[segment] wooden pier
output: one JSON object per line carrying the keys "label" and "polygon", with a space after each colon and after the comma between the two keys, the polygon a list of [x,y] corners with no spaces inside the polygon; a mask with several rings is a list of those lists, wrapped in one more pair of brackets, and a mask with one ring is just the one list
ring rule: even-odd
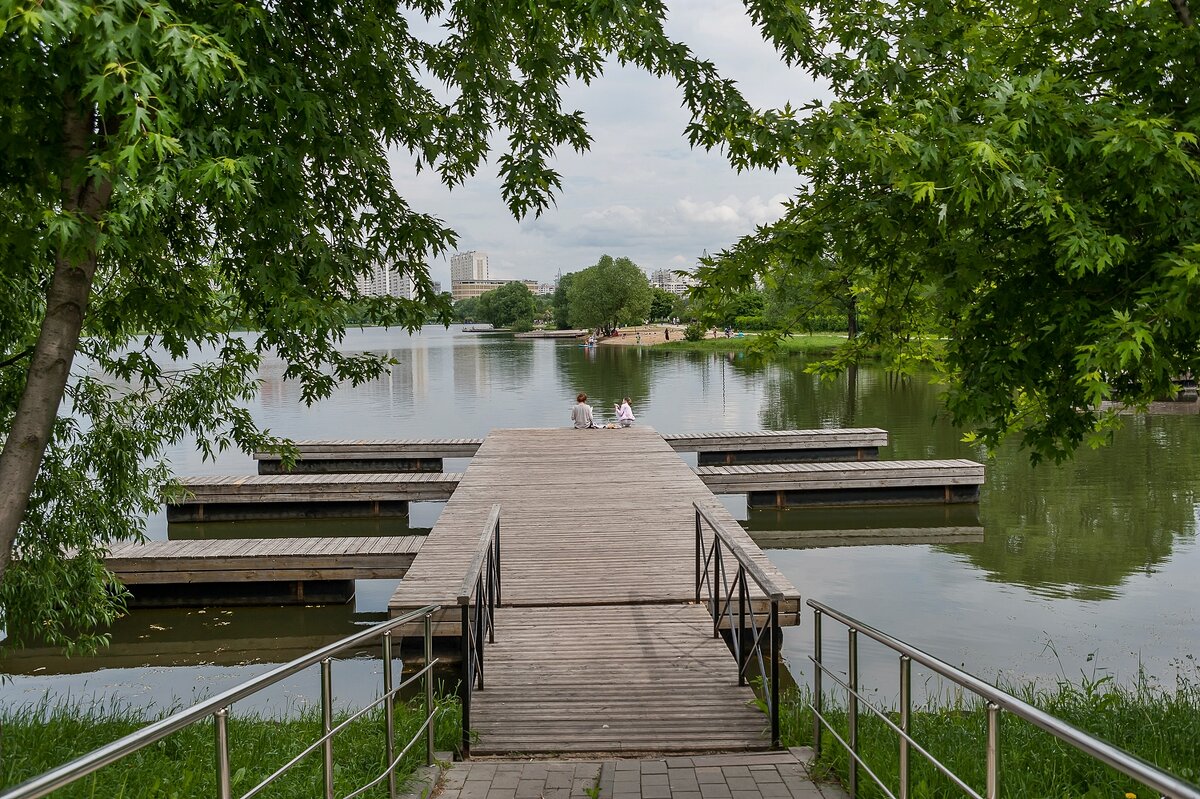
{"label": "wooden pier", "polygon": [[890,461],[719,466],[698,467],[697,473],[706,486],[718,494],[746,494],[749,507],[782,507],[808,505],[946,503],[973,503],[979,501],[979,490],[984,481],[984,466],[974,461],[956,459],[948,460]]}
{"label": "wooden pier", "polygon": [[220,521],[273,518],[307,518],[325,516],[374,516],[407,514],[409,501],[438,501],[448,499],[457,487],[461,475],[454,473],[419,473],[415,474],[307,474],[212,476],[191,477],[181,480],[185,496],[167,505],[167,521]]}
{"label": "wooden pier", "polygon": [[[494,503],[500,505],[502,602],[495,612],[496,639],[484,652],[485,689],[475,692],[471,710],[475,753],[589,751],[682,751],[766,748],[768,719],[753,708],[751,688],[738,684],[736,663],[722,637],[714,637],[708,606],[696,603],[696,503],[719,522],[761,574],[779,588],[779,625],[799,624],[800,594],[758,549],[696,475],[653,429],[636,427],[622,430],[497,430],[485,439],[388,606],[393,614],[435,603],[444,607],[434,620],[437,634],[460,634],[460,590]],[[762,616],[767,598],[756,589],[752,603]]]}

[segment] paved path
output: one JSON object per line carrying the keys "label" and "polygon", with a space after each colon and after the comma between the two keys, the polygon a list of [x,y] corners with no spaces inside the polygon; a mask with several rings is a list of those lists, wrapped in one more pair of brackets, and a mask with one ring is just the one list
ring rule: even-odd
{"label": "paved path", "polygon": [[629,759],[595,761],[551,760],[547,761],[479,760],[455,763],[444,776],[435,799],[844,799],[848,795],[836,784],[812,782],[806,769],[812,750],[794,749],[771,752],[710,755],[637,760]]}

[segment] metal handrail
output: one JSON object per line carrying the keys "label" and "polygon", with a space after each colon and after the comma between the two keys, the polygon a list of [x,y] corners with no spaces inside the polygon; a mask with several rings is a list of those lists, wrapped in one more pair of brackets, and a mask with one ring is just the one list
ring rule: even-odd
{"label": "metal handrail", "polygon": [[[697,502],[693,502],[696,540],[695,557],[695,599],[697,603],[703,602],[702,589],[707,586],[707,598],[713,621],[713,638],[719,637],[722,618],[728,621],[733,651],[738,664],[738,685],[746,685],[746,672],[752,663],[757,665],[770,718],[772,748],[780,748],[779,694],[780,654],[782,639],[779,621],[780,604],[786,595],[785,589],[774,581],[749,554],[737,538]],[[752,579],[769,600],[768,618],[760,620],[755,608],[747,576]],[[724,562],[724,550],[731,552],[737,564],[732,582]],[[706,544],[704,535],[705,523],[713,532],[711,547]],[[770,665],[769,671],[763,655],[764,641],[768,648]],[[733,610],[735,596],[737,605],[736,619]]]}
{"label": "metal handrail", "polygon": [[[392,687],[392,632],[398,627],[423,617],[425,626],[426,681],[427,762],[432,762],[434,729],[430,720],[435,714],[432,693],[432,615],[441,606],[429,605],[381,623],[332,643],[129,734],[1,793],[0,799],[39,799],[201,720],[212,716],[216,725],[218,782],[221,799],[231,798],[227,726],[228,710],[231,705],[318,663],[322,670],[322,708],[324,736],[302,754],[310,754],[318,745],[326,748],[325,797],[332,797],[332,736],[344,726],[332,728],[332,656],[376,638],[383,639],[385,713],[387,728],[388,762],[393,760],[394,740],[393,698],[400,689]],[[302,758],[296,758],[246,795],[251,796]],[[389,778],[390,796],[396,796],[394,764],[385,773]]]}
{"label": "metal handrail", "polygon": [[[979,796],[916,743],[908,733],[912,713],[911,664],[915,662],[986,700],[988,710],[987,771],[986,799],[999,796],[1000,713],[1005,711],[1047,732],[1065,743],[1160,793],[1164,799],[1200,799],[1200,788],[1185,782],[1139,757],[1111,744],[905,642],[811,598],[806,604],[814,609],[814,654],[809,658],[815,665],[812,709],[814,713],[814,751],[820,755],[822,722],[829,726],[822,715],[821,674],[829,675],[849,692],[848,724],[849,742],[842,741],[852,760],[847,788],[852,798],[857,794],[857,766],[862,762],[856,747],[857,703],[862,700],[872,712],[884,719],[900,736],[899,799],[910,797],[908,749],[915,748],[971,796]],[[857,637],[860,633],[900,654],[900,725],[896,725],[858,693]],[[847,626],[849,634],[849,679],[844,683],[823,664],[821,652],[821,620],[824,615]],[[890,791],[875,778],[876,783],[890,796]],[[840,739],[830,725],[830,732]]]}
{"label": "metal handrail", "polygon": [[501,598],[501,557],[500,504],[493,504],[456,599],[461,608],[461,638],[462,730],[461,751],[464,758],[469,757],[471,728],[470,719],[471,701],[474,690],[484,690],[484,658],[485,642],[494,643],[495,608]]}

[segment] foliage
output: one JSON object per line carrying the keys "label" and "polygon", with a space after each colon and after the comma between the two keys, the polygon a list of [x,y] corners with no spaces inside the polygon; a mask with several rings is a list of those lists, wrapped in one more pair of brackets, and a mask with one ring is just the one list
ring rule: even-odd
{"label": "foliage", "polygon": [[692,322],[685,327],[684,334],[685,340],[689,342],[697,342],[702,340],[707,332],[707,328],[699,322]]}
{"label": "foliage", "polygon": [[[263,352],[278,353],[308,403],[326,397],[338,383],[368,380],[386,367],[381,355],[340,353],[336,347],[349,323],[409,327],[452,318],[448,296],[435,293],[424,264],[457,243],[444,223],[411,207],[394,186],[388,151],[410,154],[415,170],[432,169],[446,185],[458,185],[486,162],[491,141],[508,142],[498,157],[502,199],[516,217],[547,209],[561,181],[550,165],[558,148],[585,149],[590,141],[581,114],[562,109],[559,88],[572,80],[591,81],[609,56],[675,80],[693,117],[687,139],[707,149],[722,144],[739,168],[766,164],[779,141],[736,133],[755,115],[730,82],[663,32],[664,7],[658,3],[579,4],[425,0],[311,3],[300,0],[163,4],[155,0],[0,0],[0,301],[0,623],[14,643],[36,633],[51,643],[93,645],[103,637],[75,635],[121,612],[99,561],[107,542],[136,537],[169,474],[164,448],[192,437],[208,455],[220,449],[287,449],[246,413]],[[416,300],[360,296],[356,282],[382,261],[414,281]]]}
{"label": "foliage", "polygon": [[[45,700],[38,704],[0,710],[0,725],[4,731],[5,756],[0,767],[0,788],[12,786],[139,729],[148,722],[137,712],[125,706],[101,707],[67,703],[51,704]],[[55,793],[55,797],[108,797],[126,799],[217,796],[213,723],[206,721],[190,726]],[[236,796],[244,793],[321,735],[322,727],[319,710],[311,707],[288,718],[232,717],[229,722],[231,768]],[[378,709],[353,722],[335,738],[335,784],[337,795],[343,796],[381,774],[386,764],[383,713]],[[322,779],[319,749],[274,783],[269,795],[281,797],[311,797]],[[456,697],[436,697],[440,712],[437,730],[438,747],[442,752],[456,748],[461,740],[460,710]],[[415,735],[424,719],[421,702],[397,704],[396,739],[403,744]],[[423,762],[424,748],[418,744],[397,769],[401,782]],[[365,796],[387,797],[386,781]],[[341,723],[347,714],[335,716],[335,724]]]}
{"label": "foliage", "polygon": [[466,323],[473,322],[480,318],[479,307],[479,297],[471,297],[456,301],[453,305],[453,311],[454,321],[461,323]]}
{"label": "foliage", "polygon": [[657,287],[651,287],[651,299],[648,317],[651,321],[657,321],[670,319],[677,299],[676,295]]}
{"label": "foliage", "polygon": [[611,328],[643,322],[650,310],[651,292],[648,279],[643,271],[628,258],[603,255],[596,264],[575,274],[567,292],[570,322],[573,326],[583,328]]}
{"label": "foliage", "polygon": [[525,284],[515,281],[483,294],[479,298],[477,312],[480,318],[498,328],[513,326],[519,324],[527,329],[532,329],[532,322],[537,306],[534,296]]}
{"label": "foliage", "polygon": [[555,328],[560,329],[570,329],[570,311],[569,288],[575,277],[576,273],[569,273],[560,276],[553,295],[552,303]]}
{"label": "foliage", "polygon": [[[717,353],[744,352],[758,356],[764,344],[763,337],[752,334],[727,338],[722,334],[715,338],[702,338],[708,330],[700,325],[689,325],[684,332],[684,340],[673,340],[653,345],[656,350],[671,350],[695,352],[713,352]],[[829,356],[847,341],[844,336],[821,334],[796,334],[772,342],[773,352],[779,355],[798,354],[817,354]],[[689,329],[697,339],[688,338]]]}
{"label": "foliage", "polygon": [[[1200,741],[1189,732],[1200,726],[1200,687],[1193,674],[1180,673],[1173,687],[1159,687],[1142,673],[1132,687],[1116,686],[1110,677],[1083,680],[1078,684],[1062,681],[1051,690],[1029,685],[1005,689],[1028,703],[1144,759],[1189,782],[1200,781]],[[1087,797],[1156,796],[1154,792],[1012,715],[1001,715],[1001,770],[1005,796]],[[985,781],[984,759],[979,755],[986,739],[986,705],[961,701],[948,704],[932,702],[913,712],[911,727],[913,738],[982,794]],[[873,714],[860,707],[858,730],[861,756],[870,768],[894,791],[898,781],[897,735]],[[803,688],[789,693],[781,707],[781,736],[786,745],[812,745],[811,692]],[[963,794],[913,749],[910,758],[913,796],[928,799],[959,797]],[[819,764],[844,781],[848,772],[848,757],[836,740],[826,732]],[[825,710],[839,734],[846,738],[846,707],[827,697]],[[860,769],[859,794],[867,799],[885,796]],[[894,724],[899,716],[892,708],[887,714]]]}
{"label": "foliage", "polygon": [[845,281],[871,324],[862,342],[850,344],[837,363],[850,363],[859,347],[875,345],[889,358],[932,357],[925,345],[931,335],[948,339],[939,361],[949,383],[946,404],[956,424],[974,429],[988,446],[1015,434],[1036,459],[1067,457],[1081,442],[1102,443],[1112,421],[1097,411],[1100,400],[1117,397],[1142,401],[1172,392],[1170,378],[1200,368],[1200,316],[1192,300],[1200,283],[1200,94],[1194,77],[1200,38],[1183,2],[1113,3],[1097,0],[1066,4],[1018,0],[985,6],[895,1],[864,11],[860,3],[831,0],[809,15],[800,3],[751,3],[755,20],[788,61],[830,85],[834,99],[762,121],[759,130],[786,131],[790,142],[777,156],[800,172],[802,185],[781,219],[712,259],[700,270],[705,296],[783,281],[791,270],[823,262]]}

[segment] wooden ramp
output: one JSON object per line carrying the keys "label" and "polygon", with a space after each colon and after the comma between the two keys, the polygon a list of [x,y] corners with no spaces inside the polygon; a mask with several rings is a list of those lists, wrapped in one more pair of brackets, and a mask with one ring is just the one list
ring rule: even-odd
{"label": "wooden ramp", "polygon": [[447,608],[434,619],[438,635],[459,635],[458,592],[493,503],[501,504],[502,606],[496,611],[497,637],[484,656],[485,689],[475,692],[471,712],[479,737],[474,752],[626,751],[766,748],[766,717],[749,707],[750,691],[737,685],[735,661],[721,639],[713,639],[706,607],[695,604],[695,501],[730,529],[760,568],[788,590],[781,609],[781,625],[799,623],[800,595],[754,544],[715,497],[657,433],[647,427],[618,430],[499,430],[487,436],[388,606],[394,615],[433,603]]}
{"label": "wooden ramp", "polygon": [[155,541],[115,545],[105,559],[106,567],[126,585],[260,581],[335,580],[403,577],[424,541],[424,536],[397,536],[391,537],[295,538]]}

